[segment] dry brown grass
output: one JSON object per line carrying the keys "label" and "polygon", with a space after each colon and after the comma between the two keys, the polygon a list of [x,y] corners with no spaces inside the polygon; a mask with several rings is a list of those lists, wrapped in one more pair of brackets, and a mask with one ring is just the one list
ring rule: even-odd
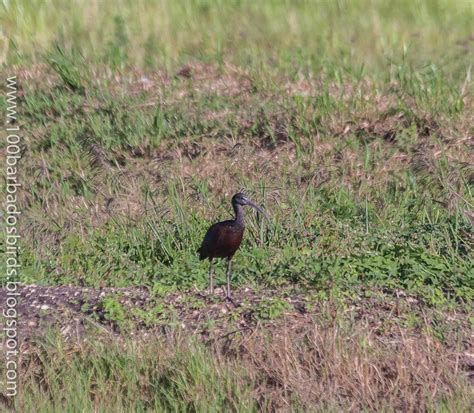
{"label": "dry brown grass", "polygon": [[[228,404],[237,407],[236,397],[245,397],[261,411],[439,411],[468,412],[474,401],[473,384],[474,360],[473,333],[470,313],[459,309],[441,310],[425,306],[418,300],[401,292],[392,294],[369,290],[354,299],[315,300],[311,294],[301,294],[290,290],[276,291],[241,289],[234,291],[237,307],[194,291],[169,294],[160,301],[174,311],[157,325],[147,326],[134,319],[134,326],[104,317],[99,301],[110,294],[122,303],[128,314],[138,308],[152,312],[156,300],[144,288],[104,289],[69,287],[26,287],[20,310],[23,314],[22,335],[22,387],[28,390],[39,384],[43,396],[49,394],[54,401],[59,389],[68,388],[64,383],[77,365],[85,366],[85,376],[92,375],[94,386],[84,389],[100,402],[115,397],[116,386],[139,390],[139,396],[132,390],[119,398],[120,403],[129,403],[130,396],[151,402],[156,395],[153,385],[160,377],[167,383],[180,383],[180,398],[206,398],[206,380],[213,380],[222,387]],[[277,317],[267,318],[261,313],[279,293],[288,304]],[[46,304],[50,313],[45,319],[38,310]],[[134,367],[130,373],[123,360],[132,360]],[[115,378],[113,384],[101,381],[108,375]],[[140,372],[139,385],[135,383],[135,368]],[[236,389],[245,389],[245,395],[236,396]],[[42,321],[33,328],[29,325],[36,320]],[[59,334],[50,335],[50,327]],[[101,369],[108,365],[105,377]],[[229,372],[233,385],[229,384]]]}
{"label": "dry brown grass", "polygon": [[[377,337],[368,329],[358,326],[348,332],[338,326],[327,326],[315,325],[313,329],[305,332],[301,337],[284,330],[269,342],[268,337],[254,336],[243,345],[248,365],[247,370],[264,382],[256,391],[260,398],[272,394],[271,399],[276,409],[290,409],[292,399],[299,400],[303,408],[341,409],[345,411],[379,411],[387,409],[399,411],[420,411],[431,410],[440,400],[452,398],[468,384],[454,378],[459,376],[459,354],[450,351],[430,336],[414,336],[401,329],[399,337],[393,339]],[[466,409],[471,401],[465,393],[457,402]],[[449,409],[456,408],[452,404]]]}
{"label": "dry brown grass", "polygon": [[[49,384],[61,379],[68,364],[78,359],[87,364],[88,359],[107,359],[100,344],[126,357],[135,357],[142,375],[140,399],[153,401],[153,383],[166,373],[171,381],[187,369],[197,376],[187,378],[196,381],[185,385],[193,388],[193,397],[202,398],[208,397],[203,387],[210,375],[225,384],[227,375],[230,371],[237,388],[249,388],[250,392],[245,397],[255,401],[259,411],[401,411],[405,412],[436,411],[469,412],[474,400],[472,389],[472,344],[469,329],[448,327],[448,319],[441,322],[447,329],[442,340],[433,334],[433,314],[423,311],[420,322],[414,326],[403,324],[410,316],[410,302],[400,301],[399,313],[392,312],[384,319],[376,309],[363,305],[363,311],[345,309],[331,302],[320,304],[318,316],[302,322],[289,313],[274,321],[256,324],[253,328],[234,330],[208,338],[203,365],[197,364],[193,357],[202,344],[180,328],[163,330],[164,334],[148,334],[138,341],[118,340],[95,330],[93,342],[86,336],[79,342],[54,339],[52,345],[27,344],[23,351],[23,387],[31,386],[35,382],[39,382],[47,394]],[[116,382],[112,385],[103,385],[98,377],[97,385],[90,389],[98,401],[107,399],[117,386],[131,386],[131,382]],[[228,404],[238,406],[235,392],[229,388],[225,392]],[[454,325],[465,318],[459,313]],[[51,377],[56,368],[60,372],[58,377]],[[115,377],[114,366],[109,374]],[[184,399],[192,396],[182,393]]]}

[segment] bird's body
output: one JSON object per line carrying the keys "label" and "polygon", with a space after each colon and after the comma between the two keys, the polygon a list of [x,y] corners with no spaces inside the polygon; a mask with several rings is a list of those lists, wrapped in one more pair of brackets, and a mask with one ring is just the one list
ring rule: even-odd
{"label": "bird's body", "polygon": [[201,246],[198,250],[200,260],[209,259],[210,263],[209,272],[209,281],[211,294],[213,291],[212,262],[214,258],[227,258],[227,298],[230,298],[231,261],[234,255],[240,246],[245,228],[244,221],[243,205],[249,205],[258,210],[268,218],[263,210],[242,194],[238,193],[233,196],[232,200],[232,204],[235,214],[235,219],[223,221],[212,225],[207,231]]}
{"label": "bird's body", "polygon": [[244,225],[239,225],[233,220],[229,220],[214,224],[208,229],[201,246],[198,251],[200,260],[208,258],[225,258],[232,257],[240,246],[243,237],[244,229]]}

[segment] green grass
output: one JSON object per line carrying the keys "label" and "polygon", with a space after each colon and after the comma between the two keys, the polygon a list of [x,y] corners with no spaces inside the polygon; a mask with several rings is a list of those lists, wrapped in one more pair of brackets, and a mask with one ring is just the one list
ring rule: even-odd
{"label": "green grass", "polygon": [[376,0],[298,1],[271,0],[257,3],[250,1],[137,1],[133,6],[127,1],[88,1],[84,3],[37,0],[32,2],[8,1],[3,3],[1,20],[4,34],[9,40],[7,57],[10,61],[41,60],[41,56],[53,42],[76,50],[89,60],[105,64],[117,70],[130,65],[145,67],[165,66],[169,68],[192,57],[205,61],[222,64],[230,59],[239,65],[250,65],[256,69],[270,62],[277,72],[281,70],[294,75],[315,70],[328,72],[339,76],[346,72],[362,77],[366,72],[377,73],[391,61],[405,57],[414,63],[423,64],[435,62],[462,76],[470,59],[467,50],[474,9],[471,1],[438,0],[385,2]]}
{"label": "green grass", "polygon": [[[433,411],[468,411],[473,399],[468,382],[456,370],[453,353],[458,353],[470,334],[444,317],[430,321],[433,314],[426,310],[421,313],[403,312],[394,318],[390,315],[382,324],[376,317],[376,326],[367,323],[376,310],[367,307],[362,320],[352,320],[347,309],[325,304],[308,326],[285,322],[271,334],[258,326],[249,336],[236,335],[216,337],[208,346],[179,328],[169,330],[166,336],[149,335],[143,340],[124,338],[116,340],[97,331],[88,331],[94,339],[77,342],[73,338],[65,339],[59,332],[51,331],[40,339],[32,340],[21,361],[20,384],[22,391],[15,401],[18,410],[39,412],[88,411],[235,411],[239,412],[272,411],[290,408],[299,411],[314,411],[418,409]],[[276,300],[267,300],[269,312],[262,312],[257,308],[256,316],[271,322],[282,307]],[[374,340],[374,328],[380,332],[383,323],[391,334],[389,340]],[[404,316],[410,325],[402,326]]]}
{"label": "green grass", "polygon": [[[193,89],[194,81],[171,80],[159,86],[165,101],[157,102],[152,92],[131,93],[135,83],[118,86],[92,78],[82,58],[59,49],[47,59],[56,86],[46,91],[40,80],[32,83],[20,104],[19,114],[29,150],[22,169],[24,188],[22,200],[25,211],[22,281],[46,283],[82,283],[88,285],[170,284],[178,287],[203,286],[207,279],[205,263],[198,262],[195,252],[210,221],[228,216],[230,194],[243,187],[251,192],[272,214],[272,224],[259,223],[250,215],[247,235],[236,260],[237,282],[295,282],[320,287],[330,280],[345,289],[359,283],[406,289],[437,298],[444,297],[469,301],[474,296],[471,248],[472,228],[466,213],[472,205],[472,173],[465,156],[450,136],[468,133],[467,116],[460,93],[436,72],[408,69],[394,88],[382,81],[380,87],[390,104],[381,109],[372,84],[348,83],[354,90],[347,95],[345,87],[323,77],[315,97],[288,94],[278,85],[234,95]],[[206,155],[216,143],[224,149],[212,162]],[[280,154],[280,162],[272,164],[272,152]],[[185,165],[192,175],[183,175],[179,170]],[[174,98],[179,93],[185,93],[185,101]],[[369,92],[373,102],[360,97]],[[215,167],[215,173],[205,171],[206,167]],[[225,195],[215,187],[227,188]]]}
{"label": "green grass", "polygon": [[[243,186],[273,215],[271,225],[257,221],[250,213],[246,238],[236,259],[237,282],[279,283],[292,282],[320,288],[329,280],[345,289],[361,283],[393,288],[404,288],[427,297],[472,300],[473,283],[472,260],[470,255],[472,228],[466,213],[472,203],[471,172],[460,149],[447,136],[464,131],[465,110],[433,108],[436,96],[411,102],[406,109],[390,89],[385,95],[395,105],[382,113],[369,102],[360,102],[357,94],[337,98],[325,91],[315,99],[280,95],[272,90],[234,96],[209,95],[177,80],[163,87],[163,93],[173,102],[173,93],[184,90],[190,101],[148,105],[150,93],[130,96],[123,90],[112,96],[108,83],[95,89],[78,85],[80,80],[64,79],[59,71],[58,87],[49,91],[32,89],[19,108],[30,151],[22,173],[35,179],[25,181],[26,213],[23,265],[23,281],[46,283],[79,283],[90,285],[166,284],[178,287],[205,286],[208,264],[199,262],[195,253],[210,222],[228,216],[230,194]],[[211,160],[206,154],[217,143],[224,151]],[[275,101],[262,104],[262,96],[270,92]],[[345,136],[336,130],[353,122]],[[230,192],[215,191],[216,186],[229,185]],[[272,165],[272,153],[279,153],[281,161]],[[358,122],[371,123],[375,126],[357,127]],[[233,147],[237,142],[243,149],[235,154]],[[184,175],[179,171],[184,165],[191,173]],[[225,113],[216,120],[208,114]],[[447,120],[439,125],[436,116]],[[215,174],[205,169],[215,167]]]}
{"label": "green grass", "polygon": [[[243,188],[272,215],[270,225],[249,211],[244,242],[235,257],[233,286],[298,286],[323,300],[329,297],[358,295],[364,286],[406,291],[430,305],[469,305],[474,297],[473,233],[472,218],[474,174],[469,143],[474,133],[472,71],[474,7],[472,1],[438,0],[389,2],[372,0],[346,1],[113,1],[4,1],[0,6],[0,62],[5,75],[17,74],[21,91],[17,113],[24,143],[20,170],[21,282],[50,285],[123,286],[148,285],[157,293],[207,287],[207,263],[198,261],[196,251],[209,224],[229,217],[231,195]],[[196,403],[193,410],[254,409],[246,393],[228,371],[207,370],[208,356],[199,349],[183,362],[184,370],[163,372],[165,382],[148,383],[158,394],[144,403],[141,397],[121,407],[142,410],[149,406],[178,410],[205,386],[211,386]],[[97,405],[89,397],[92,377],[103,371],[115,372],[114,381],[131,384],[130,393],[141,391],[140,369],[153,358],[136,364],[132,348],[122,356],[118,348],[107,354],[69,360],[67,369],[47,359],[50,377],[64,377],[79,410],[100,406],[110,393],[99,388]],[[124,324],[124,310],[111,298],[102,303],[109,319]],[[285,311],[278,298],[261,309],[261,318],[269,321]],[[152,314],[136,313],[147,324],[160,324],[162,313],[173,312],[158,305]],[[63,408],[57,381],[49,387],[58,411]],[[70,380],[66,374],[87,365],[80,380]],[[217,282],[224,283],[224,265],[218,267]],[[2,113],[8,108],[4,92],[0,100]],[[36,404],[35,389],[26,405]],[[121,406],[122,400],[112,399],[109,406]],[[191,77],[176,75],[187,67]],[[194,379],[202,373],[204,384]]]}
{"label": "green grass", "polygon": [[[205,347],[198,343],[177,347],[171,351],[165,351],[166,344],[138,345],[130,341],[122,345],[109,341],[86,344],[81,349],[69,347],[57,334],[49,334],[42,342],[38,343],[38,349],[31,361],[32,370],[25,373],[23,380],[25,387],[22,392],[22,397],[16,402],[25,411],[52,412],[68,410],[81,411],[134,411],[138,412],[151,411],[220,411],[224,410],[241,411],[256,410],[248,386],[238,380],[245,374],[232,363],[221,367]],[[42,380],[35,379],[42,376]],[[240,374],[234,375],[237,370]]]}

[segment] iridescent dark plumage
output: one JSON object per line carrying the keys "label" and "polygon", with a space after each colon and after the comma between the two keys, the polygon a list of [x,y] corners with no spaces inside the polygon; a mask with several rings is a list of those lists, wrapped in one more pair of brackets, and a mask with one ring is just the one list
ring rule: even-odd
{"label": "iridescent dark plumage", "polygon": [[198,251],[200,260],[208,258],[226,258],[231,259],[239,247],[243,237],[244,225],[232,220],[221,222],[215,224],[210,227],[205,236],[201,246]]}
{"label": "iridescent dark plumage", "polygon": [[227,258],[227,298],[230,298],[231,261],[234,255],[241,243],[245,227],[244,220],[243,206],[247,205],[251,206],[259,211],[268,218],[264,211],[249,199],[243,193],[236,193],[232,199],[232,204],[235,214],[235,219],[221,222],[214,224],[208,229],[201,246],[198,250],[200,260],[209,259],[210,263],[209,272],[209,281],[211,294],[213,291],[212,262],[214,258]]}

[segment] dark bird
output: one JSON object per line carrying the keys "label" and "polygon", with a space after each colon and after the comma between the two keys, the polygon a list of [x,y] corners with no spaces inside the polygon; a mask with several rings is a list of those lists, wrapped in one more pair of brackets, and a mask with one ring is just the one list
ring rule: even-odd
{"label": "dark bird", "polygon": [[232,198],[232,204],[235,214],[235,219],[224,221],[214,224],[208,229],[201,246],[198,250],[200,260],[209,259],[210,263],[209,270],[209,288],[212,295],[213,291],[213,281],[212,266],[214,258],[227,258],[227,291],[226,298],[231,299],[230,283],[231,279],[231,263],[234,255],[241,243],[245,226],[244,223],[244,217],[243,206],[251,206],[261,213],[269,220],[268,216],[265,212],[242,193],[237,193]]}

